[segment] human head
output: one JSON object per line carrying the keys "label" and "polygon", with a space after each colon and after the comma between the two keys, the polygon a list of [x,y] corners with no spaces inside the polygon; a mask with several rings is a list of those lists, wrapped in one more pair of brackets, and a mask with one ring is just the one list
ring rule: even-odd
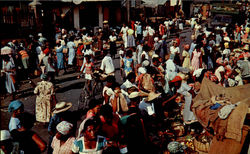
{"label": "human head", "polygon": [[159,65],[159,59],[155,57],[152,59],[152,61],[154,66],[158,67]]}
{"label": "human head", "polygon": [[98,113],[100,113],[100,108],[103,102],[101,99],[91,99],[89,103],[89,109],[93,110],[95,114]]}
{"label": "human head", "polygon": [[106,104],[102,106],[100,110],[100,115],[104,118],[105,122],[111,124],[113,117],[113,111],[112,107],[108,104]]}
{"label": "human head", "polygon": [[89,63],[91,58],[90,59],[90,55],[86,55],[85,58],[88,63]]}
{"label": "human head", "polygon": [[106,85],[107,87],[111,87],[115,81],[116,81],[114,76],[110,75],[106,78],[107,84]]}
{"label": "human head", "polygon": [[132,57],[132,50],[128,50],[126,53],[126,56],[130,58]]}
{"label": "human head", "polygon": [[108,50],[103,50],[103,54],[105,57],[108,53]]}
{"label": "human head", "polygon": [[57,132],[56,137],[57,139],[62,140],[66,140],[68,137],[72,132],[73,124],[70,123],[66,121],[61,121],[56,127]]}
{"label": "human head", "polygon": [[8,107],[8,112],[12,113],[13,118],[14,117],[18,117],[22,114],[24,110],[24,106],[22,102],[18,100],[15,100],[11,102]]}
{"label": "human head", "polygon": [[134,83],[136,78],[136,76],[134,72],[130,72],[127,77],[128,80],[132,83]]}
{"label": "human head", "polygon": [[99,123],[96,118],[92,118],[94,117],[87,119],[86,120],[84,124],[84,126],[82,132],[82,133],[84,136],[88,141],[92,141],[96,139],[97,135],[97,132],[99,127]]}
{"label": "human head", "polygon": [[9,131],[7,130],[1,130],[0,139],[0,149],[5,153],[11,153],[11,152],[13,149],[12,144],[11,135]]}

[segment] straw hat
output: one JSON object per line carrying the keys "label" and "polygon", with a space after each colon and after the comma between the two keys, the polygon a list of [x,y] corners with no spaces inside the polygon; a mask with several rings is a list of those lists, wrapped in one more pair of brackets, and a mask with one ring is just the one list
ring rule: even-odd
{"label": "straw hat", "polygon": [[132,99],[140,96],[140,92],[133,92],[129,95],[129,99]]}
{"label": "straw hat", "polygon": [[155,99],[161,95],[161,93],[150,92],[148,95],[147,99],[145,100],[147,101],[151,101]]}
{"label": "straw hat", "polygon": [[53,113],[55,114],[66,111],[72,107],[72,103],[68,102],[69,103],[64,102],[60,102],[58,103],[57,103],[54,109]]}
{"label": "straw hat", "polygon": [[109,22],[106,20],[105,19],[103,23],[106,24]]}

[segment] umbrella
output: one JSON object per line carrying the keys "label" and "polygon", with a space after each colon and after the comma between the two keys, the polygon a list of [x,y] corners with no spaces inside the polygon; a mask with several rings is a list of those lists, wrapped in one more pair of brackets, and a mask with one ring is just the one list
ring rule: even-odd
{"label": "umbrella", "polygon": [[10,47],[4,46],[6,47],[1,48],[1,55],[7,55],[12,53],[12,49]]}

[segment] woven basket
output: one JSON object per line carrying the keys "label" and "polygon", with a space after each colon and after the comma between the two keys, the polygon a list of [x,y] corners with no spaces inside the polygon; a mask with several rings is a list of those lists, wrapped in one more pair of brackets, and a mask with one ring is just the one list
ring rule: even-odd
{"label": "woven basket", "polygon": [[208,153],[210,147],[210,143],[208,141],[207,143],[203,143],[199,141],[195,138],[194,140],[194,144],[195,150],[199,152],[203,152]]}

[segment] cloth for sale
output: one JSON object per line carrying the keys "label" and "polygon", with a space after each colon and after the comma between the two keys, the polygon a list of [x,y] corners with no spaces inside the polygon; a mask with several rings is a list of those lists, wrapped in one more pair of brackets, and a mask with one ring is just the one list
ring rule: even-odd
{"label": "cloth for sale", "polygon": [[240,102],[238,101],[242,102],[232,111],[228,118],[227,128],[225,133],[225,137],[228,138],[235,139],[236,141],[240,141],[242,135],[241,134],[244,121],[246,115],[248,111],[248,107],[250,106],[250,99],[249,97],[250,93],[249,88],[250,90],[250,84],[247,84],[242,86],[232,87],[226,88],[218,85],[206,78],[204,78],[202,82],[200,91],[197,96],[193,99],[193,104],[192,109],[200,123],[205,127],[206,127],[210,124],[209,123],[218,118],[218,112],[220,109],[219,107],[218,110],[211,110],[208,108],[214,104],[210,101],[212,96],[224,95],[227,98],[229,98],[231,103],[234,104]]}

